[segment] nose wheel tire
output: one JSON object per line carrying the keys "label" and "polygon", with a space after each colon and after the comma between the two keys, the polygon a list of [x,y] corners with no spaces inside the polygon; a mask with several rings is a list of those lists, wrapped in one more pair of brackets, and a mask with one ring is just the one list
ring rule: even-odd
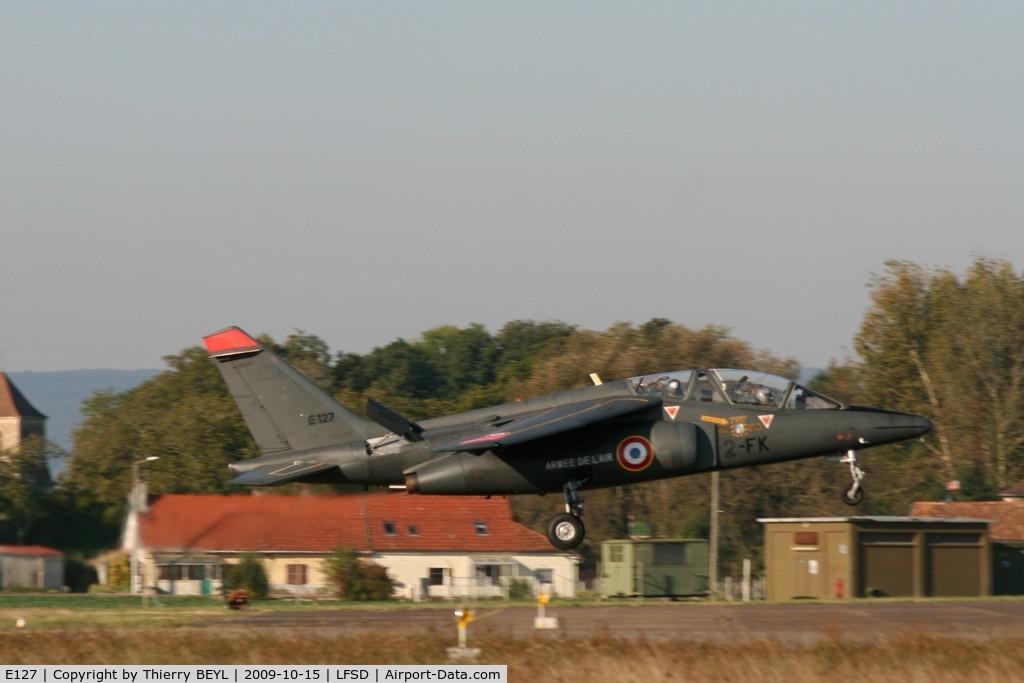
{"label": "nose wheel tire", "polygon": [[851,506],[859,505],[863,501],[864,495],[864,488],[860,485],[856,490],[851,493],[851,490],[844,490],[841,496],[844,503]]}
{"label": "nose wheel tire", "polygon": [[582,542],[585,532],[584,524],[577,516],[567,513],[561,513],[552,518],[548,525],[547,536],[552,545],[561,550],[569,550],[575,548]]}

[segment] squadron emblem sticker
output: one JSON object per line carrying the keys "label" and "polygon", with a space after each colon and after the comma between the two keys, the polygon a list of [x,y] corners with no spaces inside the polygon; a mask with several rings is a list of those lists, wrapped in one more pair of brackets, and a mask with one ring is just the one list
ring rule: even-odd
{"label": "squadron emblem sticker", "polygon": [[654,453],[652,445],[646,438],[639,436],[633,436],[625,439],[618,445],[616,452],[617,461],[622,468],[631,472],[638,472],[647,468],[653,460]]}

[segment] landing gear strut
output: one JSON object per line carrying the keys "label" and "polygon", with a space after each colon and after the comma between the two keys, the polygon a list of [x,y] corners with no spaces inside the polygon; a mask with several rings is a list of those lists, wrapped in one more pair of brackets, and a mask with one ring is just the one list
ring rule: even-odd
{"label": "landing gear strut", "polygon": [[563,485],[563,493],[565,500],[565,513],[558,514],[550,520],[547,529],[547,536],[552,545],[562,550],[569,550],[578,546],[584,538],[585,528],[581,518],[584,504],[579,495],[579,481],[571,480]]}
{"label": "landing gear strut", "polygon": [[865,476],[865,472],[858,466],[858,459],[855,451],[851,449],[838,462],[848,463],[852,480],[852,484],[850,488],[842,493],[842,501],[848,505],[855,506],[862,502],[864,495],[864,489],[861,482]]}

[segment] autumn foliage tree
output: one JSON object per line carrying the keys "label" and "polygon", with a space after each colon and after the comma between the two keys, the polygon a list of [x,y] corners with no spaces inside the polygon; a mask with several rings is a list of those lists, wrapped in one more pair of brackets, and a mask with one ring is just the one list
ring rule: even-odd
{"label": "autumn foliage tree", "polygon": [[902,465],[907,496],[938,495],[941,482],[959,478],[964,484],[964,495],[973,498],[987,498],[1024,476],[1024,282],[1007,262],[978,258],[962,278],[946,268],[927,269],[909,262],[887,262],[885,273],[874,278],[871,284],[872,303],[854,343],[862,359],[858,367],[865,402],[924,415],[935,423],[934,434],[919,446],[909,445],[901,449],[911,461]]}

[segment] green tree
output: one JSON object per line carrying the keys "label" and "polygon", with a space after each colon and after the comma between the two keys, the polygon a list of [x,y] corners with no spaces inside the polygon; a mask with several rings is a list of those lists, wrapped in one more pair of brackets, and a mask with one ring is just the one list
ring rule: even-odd
{"label": "green tree", "polygon": [[456,399],[470,388],[489,385],[494,381],[498,348],[495,341],[482,325],[476,324],[462,330],[454,326],[440,326],[424,332],[418,345],[423,351],[427,361],[434,369],[436,383],[433,389],[434,395],[441,398]]}
{"label": "green tree", "polygon": [[496,371],[497,378],[506,383],[513,381],[523,381],[529,377],[537,360],[542,357],[551,357],[561,352],[566,342],[574,333],[575,327],[558,321],[538,322],[526,320],[517,320],[505,324],[495,337],[495,342],[499,351],[498,364]]}
{"label": "green tree", "polygon": [[338,596],[341,600],[358,601],[374,601],[387,600],[393,598],[394,584],[384,567],[365,558],[360,558],[353,547],[336,548],[330,556],[324,559],[324,572],[334,585]]}
{"label": "green tree", "polygon": [[302,330],[297,330],[288,337],[283,345],[275,348],[271,346],[278,354],[315,384],[329,393],[335,389],[335,375],[331,365],[331,358],[328,346],[323,340]]}
{"label": "green tree", "polygon": [[254,553],[247,553],[242,555],[237,564],[225,566],[223,586],[229,591],[243,589],[249,592],[250,597],[257,598],[265,598],[269,593],[269,583],[265,567],[262,558]]}
{"label": "green tree", "polygon": [[16,447],[0,453],[0,527],[7,540],[16,544],[25,544],[38,520],[44,516],[50,494],[51,481],[47,464],[47,444],[39,436],[32,436]]}

